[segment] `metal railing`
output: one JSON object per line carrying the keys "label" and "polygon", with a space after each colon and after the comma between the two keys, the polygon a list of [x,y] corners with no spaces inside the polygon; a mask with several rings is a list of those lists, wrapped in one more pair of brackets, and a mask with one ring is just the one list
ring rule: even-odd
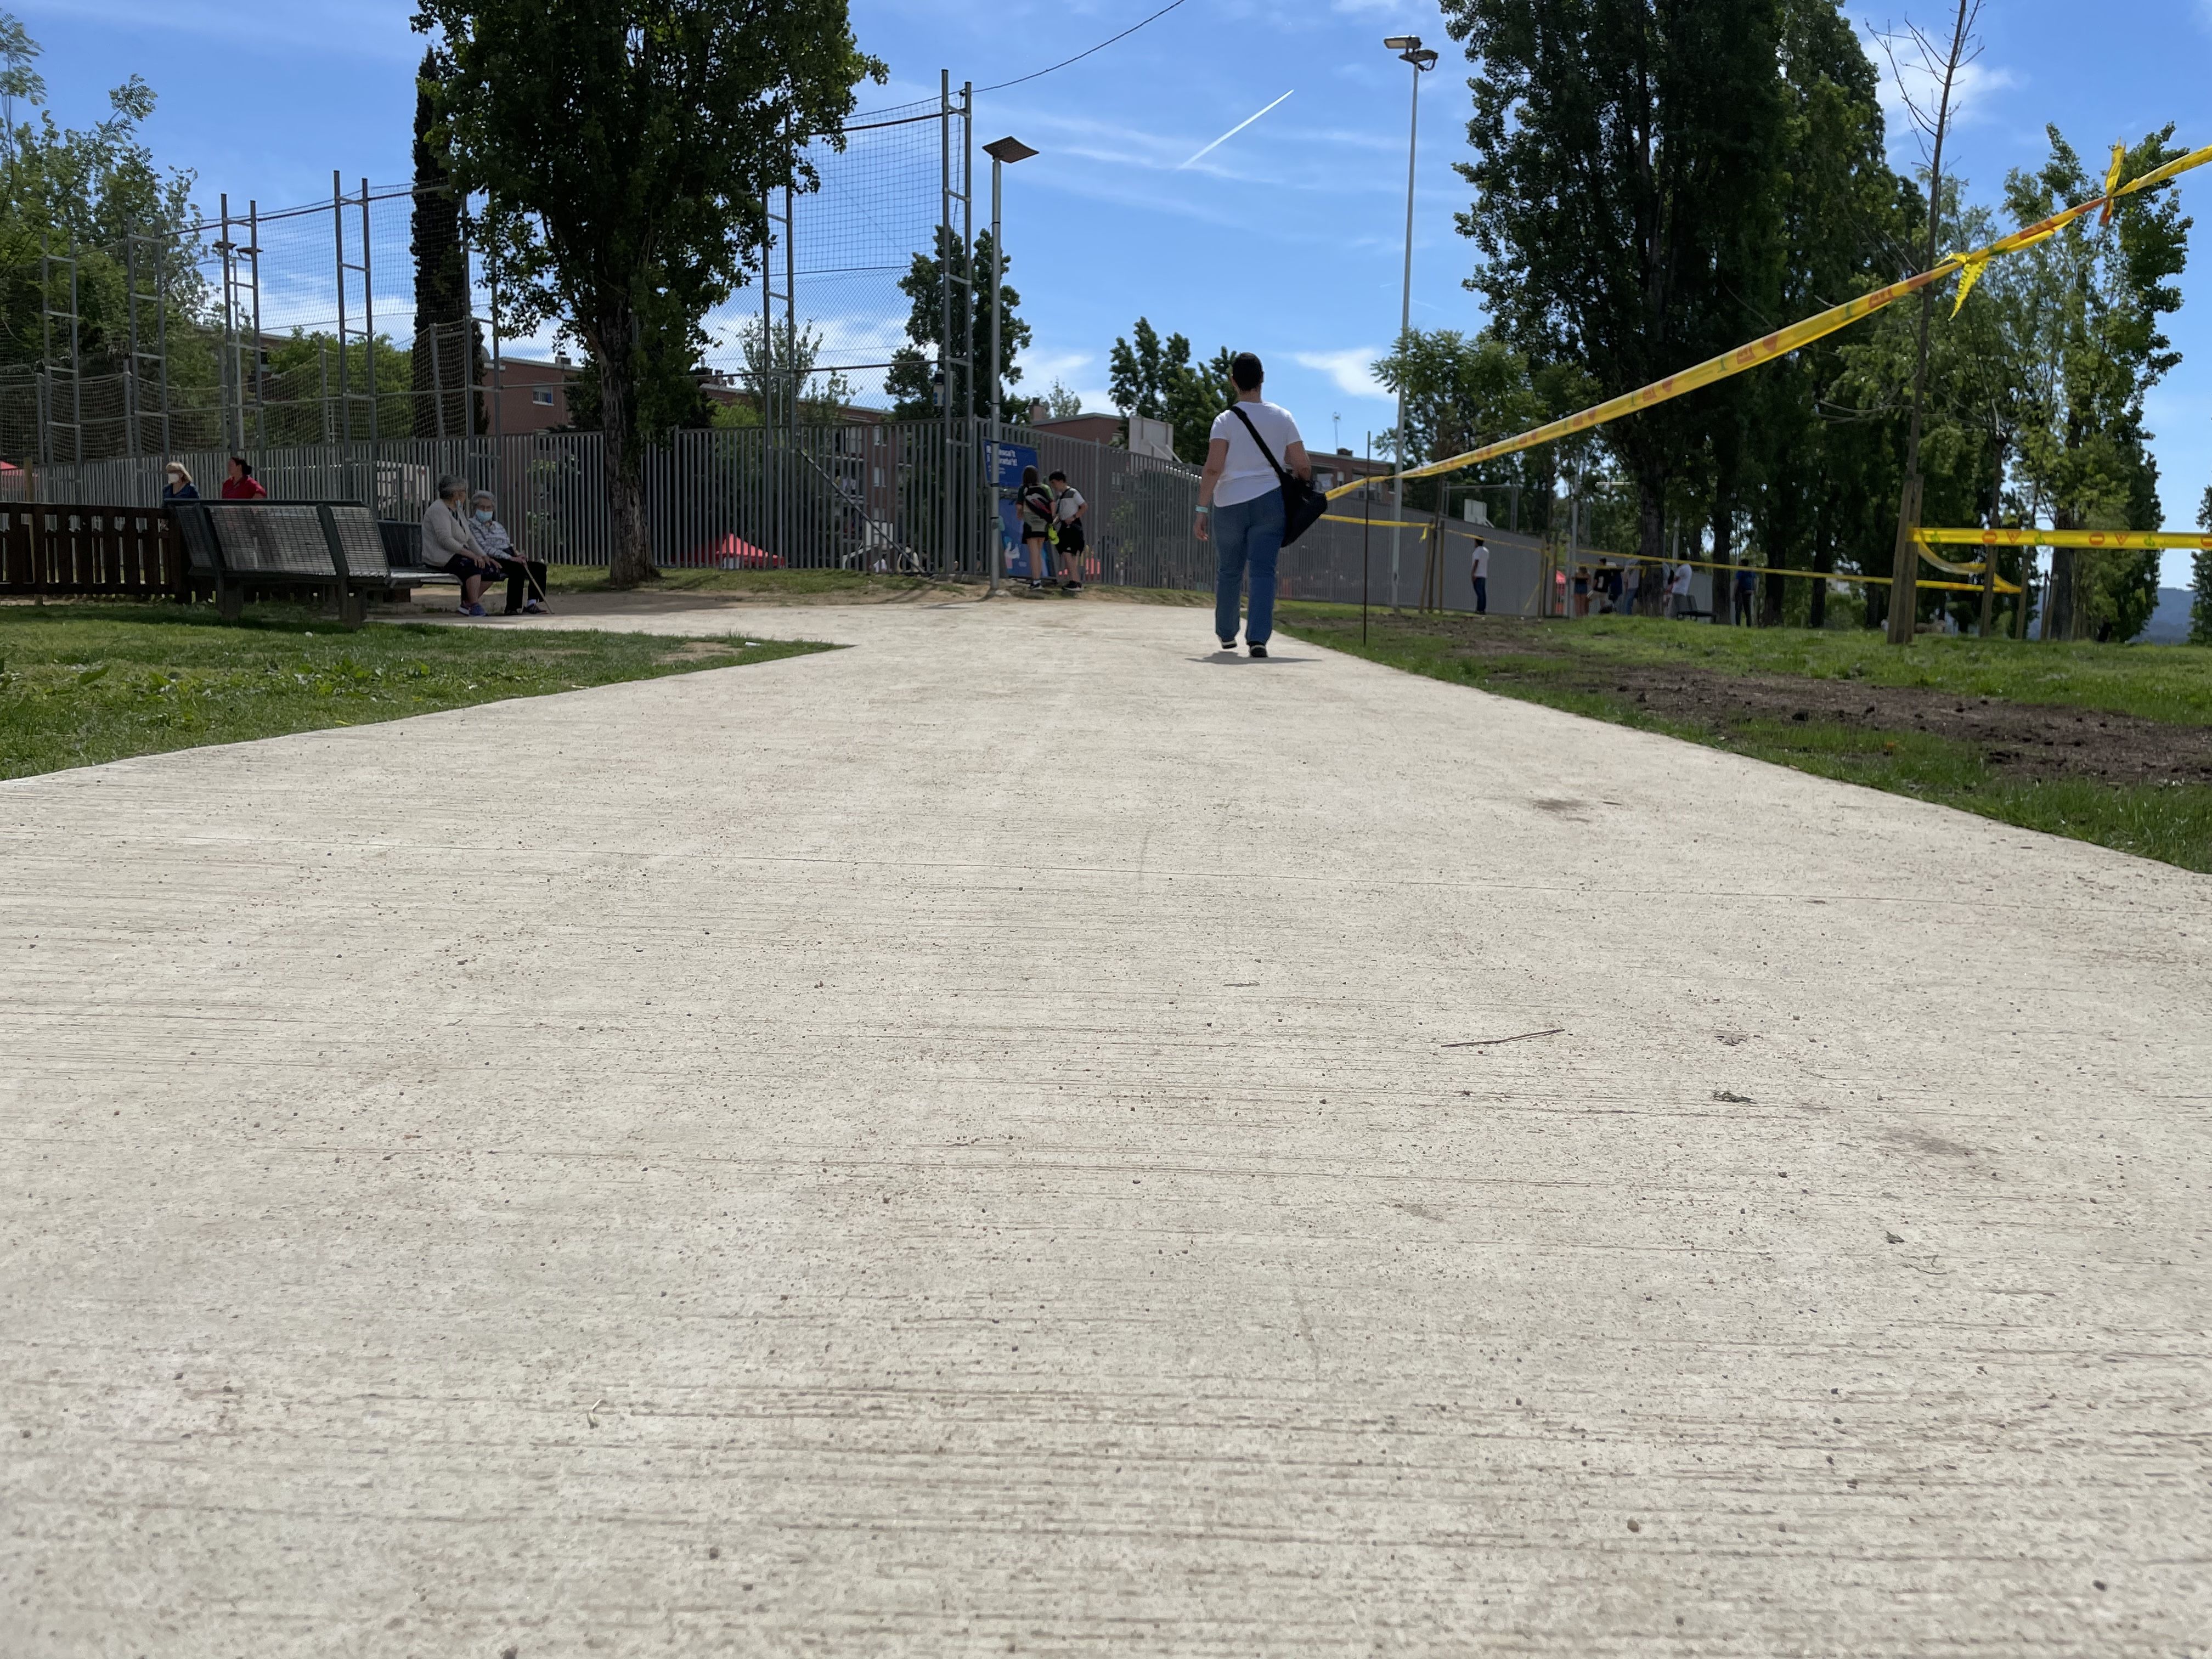
{"label": "metal railing", "polygon": [[[974,484],[969,455],[984,447],[983,422],[956,422],[949,455],[943,421],[921,421],[679,431],[647,451],[643,469],[651,549],[660,567],[833,568],[980,576],[988,574],[1000,492]],[[418,520],[447,475],[493,491],[518,545],[550,563],[605,565],[613,546],[599,434],[568,433],[509,437],[319,444],[261,451],[257,476],[275,499],[363,501],[386,520]],[[1206,592],[1213,586],[1215,551],[1191,534],[1200,476],[1194,468],[1114,447],[1015,426],[1004,441],[1035,450],[1041,475],[1061,471],[1091,505],[1079,573],[1091,583]],[[1387,529],[1364,530],[1355,495],[1285,553],[1280,566],[1283,597],[1388,605]],[[161,500],[161,459],[143,457],[0,473],[0,497],[152,506]],[[1417,605],[1421,586],[1445,610],[1473,608],[1467,565],[1474,526],[1447,520],[1432,584],[1422,578],[1427,548],[1413,532],[1398,602]],[[1540,558],[1534,538],[1491,530],[1490,610],[1501,614],[1537,614]],[[226,455],[213,449],[179,453],[205,496],[216,495]],[[1370,505],[1387,521],[1389,503],[1379,496]]]}

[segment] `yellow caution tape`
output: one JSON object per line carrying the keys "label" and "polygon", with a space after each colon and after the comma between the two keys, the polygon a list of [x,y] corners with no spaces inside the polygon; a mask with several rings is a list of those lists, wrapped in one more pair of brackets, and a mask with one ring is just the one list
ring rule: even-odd
{"label": "yellow caution tape", "polygon": [[[1965,270],[1971,263],[2011,252],[2046,239],[2068,224],[2102,207],[2107,216],[2118,199],[2163,185],[2179,174],[2212,161],[2212,145],[2181,155],[2123,185],[2118,184],[2118,158],[2104,195],[2061,210],[1972,253],[1953,253],[1931,269],[1877,289],[1632,392],[1504,440],[1389,476],[1408,480],[1448,473],[1583,432],[1737,374],[1789,354]],[[1332,498],[1389,478],[1353,481],[1328,492]]]}
{"label": "yellow caution tape", "polygon": [[1980,277],[1990,257],[1987,252],[1954,256],[1962,261],[1960,281],[1956,292],[1952,316],[1955,318],[1963,306],[1965,300]]}
{"label": "yellow caution tape", "polygon": [[1940,569],[1960,574],[1980,574],[1987,569],[1986,561],[1969,564],[1953,562],[1937,556],[1925,543],[1917,544],[1920,557],[1928,563]]}
{"label": "yellow caution tape", "polygon": [[[1631,565],[1660,568],[1687,563],[1694,568],[1730,572],[1748,568],[1756,574],[1778,574],[1789,577],[1822,580],[1836,585],[1887,584],[1891,579],[1887,575],[1865,575],[1759,565],[1747,566],[1705,561],[1674,559],[1646,560],[1638,556],[1601,553],[1577,554],[1574,567],[1575,570],[1595,569],[1610,562],[1625,568]],[[1922,579],[1915,584],[1921,588],[1980,592],[1981,583],[1954,582]],[[1998,577],[1995,591],[2002,594],[2020,592],[2020,587]]]}
{"label": "yellow caution tape", "polygon": [[2039,545],[2145,550],[2212,550],[2212,534],[2189,532],[2158,532],[2112,530],[1969,527],[1961,529],[1921,528],[1914,533],[1924,544],[1961,545],[2017,546]]}

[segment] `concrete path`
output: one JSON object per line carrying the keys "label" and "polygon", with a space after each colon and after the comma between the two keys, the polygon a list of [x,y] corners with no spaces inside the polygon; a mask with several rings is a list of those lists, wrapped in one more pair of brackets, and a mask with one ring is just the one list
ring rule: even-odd
{"label": "concrete path", "polygon": [[656,629],[848,640],[842,653],[86,769],[0,788],[0,1655],[56,1656],[1281,1654],[2202,1656],[2212,1651],[2212,880],[1283,644],[1268,665],[1211,658],[1206,613],[1123,605],[664,612]]}

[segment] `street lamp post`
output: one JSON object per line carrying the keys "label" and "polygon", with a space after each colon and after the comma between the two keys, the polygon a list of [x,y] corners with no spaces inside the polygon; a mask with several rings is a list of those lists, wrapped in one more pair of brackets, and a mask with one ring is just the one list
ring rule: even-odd
{"label": "street lamp post", "polygon": [[[1414,211],[1415,167],[1418,136],[1418,102],[1420,76],[1435,67],[1439,57],[1435,50],[1425,48],[1418,35],[1400,35],[1386,38],[1382,44],[1413,69],[1408,153],[1408,181],[1401,326],[1397,346],[1401,349],[1410,329],[1410,294]],[[1399,606],[1400,538],[1404,512],[1404,483],[1401,477],[1395,482],[1391,553],[1391,602],[1394,611]],[[1402,473],[1406,462],[1406,396],[1401,373],[1394,444],[1394,470]]]}
{"label": "street lamp post", "polygon": [[989,410],[990,463],[993,502],[988,595],[994,597],[1000,592],[1005,539],[999,528],[995,494],[1003,440],[1001,366],[1001,350],[1003,265],[1001,216],[1003,167],[1033,157],[1040,152],[1009,135],[981,147],[992,161],[991,208],[990,337],[989,340],[991,402]]}

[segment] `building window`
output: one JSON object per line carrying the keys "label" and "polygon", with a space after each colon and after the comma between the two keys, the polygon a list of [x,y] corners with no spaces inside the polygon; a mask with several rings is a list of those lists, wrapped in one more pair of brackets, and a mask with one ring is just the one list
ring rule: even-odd
{"label": "building window", "polygon": [[554,404],[554,389],[550,386],[539,386],[532,388],[532,401],[535,404],[550,407]]}

